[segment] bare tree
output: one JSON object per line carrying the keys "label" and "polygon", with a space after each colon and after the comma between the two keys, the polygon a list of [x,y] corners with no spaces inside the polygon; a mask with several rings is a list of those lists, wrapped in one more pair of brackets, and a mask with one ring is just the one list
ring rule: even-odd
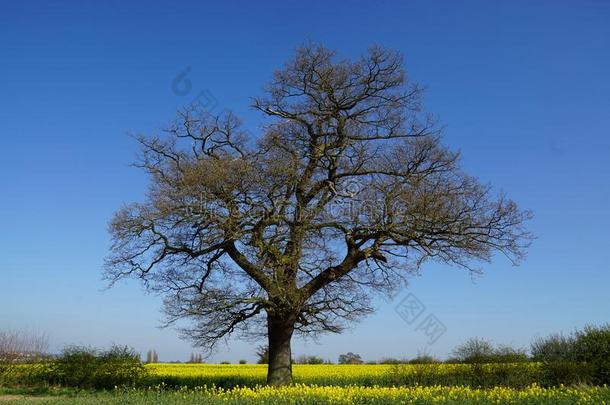
{"label": "bare tree", "polygon": [[129,276],[139,277],[150,290],[164,294],[168,325],[186,319],[181,332],[199,346],[209,348],[233,332],[246,336],[267,334],[269,347],[268,383],[277,385],[291,382],[291,340],[294,333],[340,332],[345,324],[373,311],[369,303],[370,292],[392,292],[409,272],[417,270],[427,258],[476,271],[475,261],[487,261],[498,251],[517,264],[531,238],[522,225],[530,215],[505,196],[492,194],[490,188],[459,169],[458,154],[441,145],[441,133],[431,116],[421,111],[422,88],[408,80],[399,54],[375,46],[358,60],[337,60],[335,54],[322,46],[305,46],[274,75],[264,97],[254,99],[253,107],[267,117],[261,135],[254,137],[241,128],[240,120],[230,112],[215,116],[191,108],[180,112],[178,120],[160,137],[138,137],[143,153],[137,165],[148,172],[152,181],[146,201],[119,209],[109,227],[114,241],[105,271],[111,282]]}
{"label": "bare tree", "polygon": [[14,377],[15,371],[20,370],[22,375],[25,369],[29,373],[35,370],[31,367],[24,369],[17,366],[20,364],[37,362],[47,355],[48,347],[48,337],[44,334],[33,333],[17,331],[0,331],[0,383],[9,380]]}

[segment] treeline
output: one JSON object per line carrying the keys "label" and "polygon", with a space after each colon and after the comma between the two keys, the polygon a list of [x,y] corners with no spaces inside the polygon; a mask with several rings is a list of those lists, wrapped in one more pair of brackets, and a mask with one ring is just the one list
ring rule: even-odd
{"label": "treeline", "polygon": [[[394,364],[385,377],[369,383],[380,385],[431,385],[485,387],[501,386],[514,387],[525,387],[535,383],[544,386],[588,384],[593,385],[610,384],[610,324],[601,327],[589,326],[568,335],[557,334],[535,340],[529,350],[495,345],[483,339],[473,338],[455,348],[449,360],[441,361],[429,355],[421,355],[409,360],[401,359],[383,359],[375,364]],[[159,376],[151,375],[142,362],[138,353],[126,346],[113,346],[106,351],[85,347],[67,347],[57,356],[44,355],[47,345],[45,338],[32,335],[0,333],[0,385],[34,385],[39,384],[101,389],[112,388],[116,386],[145,386],[172,382],[159,380]],[[338,357],[339,364],[363,364],[361,357],[355,353],[349,352]],[[329,362],[317,356],[302,356],[295,358],[296,362],[304,364],[321,364]],[[146,357],[147,362],[159,361],[156,352],[150,350]],[[265,347],[258,350],[259,362],[264,362],[268,354]],[[209,382],[227,388],[233,380],[224,382],[215,380]],[[190,362],[197,363],[202,361],[199,355],[193,355]],[[177,379],[175,384],[185,384],[185,379]]]}

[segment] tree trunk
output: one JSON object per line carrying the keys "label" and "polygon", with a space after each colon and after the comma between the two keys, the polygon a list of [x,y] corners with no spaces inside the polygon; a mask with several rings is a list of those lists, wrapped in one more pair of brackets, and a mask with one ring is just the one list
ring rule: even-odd
{"label": "tree trunk", "polygon": [[291,341],[292,336],[294,329],[294,320],[290,318],[284,318],[268,315],[267,321],[268,325],[269,361],[268,367],[267,384],[275,386],[285,385],[292,383]]}

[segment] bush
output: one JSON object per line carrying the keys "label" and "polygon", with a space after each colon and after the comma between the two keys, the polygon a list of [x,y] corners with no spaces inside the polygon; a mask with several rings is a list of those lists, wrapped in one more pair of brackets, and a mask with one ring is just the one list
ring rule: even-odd
{"label": "bush", "polygon": [[147,372],[140,361],[139,355],[133,350],[127,347],[119,346],[112,346],[109,350],[101,352],[95,349],[84,347],[72,346],[64,349],[62,353],[50,366],[49,382],[66,386],[84,388],[109,389],[119,386],[135,385]]}
{"label": "bush", "polygon": [[531,351],[533,359],[542,363],[544,372],[544,381],[546,385],[572,384],[583,383],[602,385],[603,384],[610,384],[610,324],[601,327],[587,326],[582,331],[577,331],[567,337],[560,335],[552,335],[546,338],[536,340],[532,345]]}
{"label": "bush", "polygon": [[591,383],[600,385],[605,384],[610,384],[610,323],[600,327],[591,326],[587,326],[581,331],[576,332],[573,344],[572,355],[576,361],[582,364],[590,373],[591,379]]}
{"label": "bush", "polygon": [[566,337],[560,334],[554,334],[544,338],[539,338],[534,341],[531,346],[531,351],[532,359],[535,361],[546,363],[554,361],[564,361],[573,360],[573,355],[574,341],[573,337]]}
{"label": "bush", "polygon": [[470,338],[464,343],[456,347],[453,352],[454,356],[462,363],[477,364],[487,363],[493,357],[494,351],[493,345],[487,340],[479,338]]}
{"label": "bush", "polygon": [[486,340],[478,338],[472,338],[456,348],[453,352],[454,357],[448,362],[452,363],[456,362],[461,363],[473,364],[496,363],[516,363],[530,361],[525,350],[526,349],[516,348],[508,345],[504,345],[496,347],[490,342]]}

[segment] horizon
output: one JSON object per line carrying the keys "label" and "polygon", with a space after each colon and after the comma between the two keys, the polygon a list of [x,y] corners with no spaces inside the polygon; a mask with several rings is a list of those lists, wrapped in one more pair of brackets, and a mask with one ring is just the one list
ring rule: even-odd
{"label": "horizon", "polygon": [[[106,347],[113,343],[131,346],[143,355],[154,348],[162,361],[186,361],[195,350],[172,328],[159,330],[161,299],[145,292],[136,279],[106,290],[101,266],[109,251],[108,221],[122,205],[144,200],[149,178],[132,166],[139,147],[129,134],[155,134],[175,117],[175,111],[198,98],[216,112],[233,109],[251,133],[258,134],[264,118],[250,108],[251,100],[304,42],[322,43],[345,58],[357,57],[375,43],[402,53],[409,77],[426,87],[423,106],[445,125],[444,144],[461,152],[463,169],[535,213],[527,227],[536,237],[524,262],[516,268],[503,256],[481,265],[482,275],[429,261],[393,299],[375,298],[377,311],[340,335],[327,334],[314,341],[294,340],[293,355],[315,355],[335,361],[340,354],[353,351],[366,360],[413,357],[421,351],[445,359],[454,347],[473,336],[528,349],[534,338],[610,322],[608,229],[610,126],[610,4],[596,1],[493,4],[473,1],[458,5],[448,2],[386,3],[373,7],[362,1],[347,9],[335,3],[304,10],[296,3],[269,3],[268,9],[232,1],[216,5],[159,3],[146,5],[110,3],[6,4],[0,6],[0,48],[4,52],[0,72],[4,93],[0,101],[1,190],[0,221],[6,231],[1,236],[0,274],[6,277],[0,287],[0,328],[49,334],[52,353],[67,345]],[[233,339],[207,362],[254,360],[257,346],[266,343]],[[419,325],[433,316],[445,330],[432,342]],[[422,310],[415,320],[401,315],[400,305],[407,300]],[[387,22],[380,27],[365,24],[373,17]]]}

